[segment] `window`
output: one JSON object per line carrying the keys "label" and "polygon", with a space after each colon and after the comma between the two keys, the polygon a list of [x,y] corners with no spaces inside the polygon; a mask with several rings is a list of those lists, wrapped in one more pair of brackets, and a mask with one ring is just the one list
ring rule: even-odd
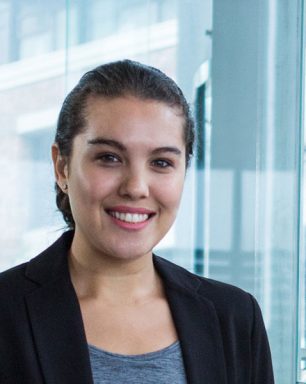
{"label": "window", "polygon": [[0,241],[5,251],[0,258],[1,270],[29,259],[57,238],[65,228],[61,216],[56,210],[51,159],[48,149],[52,143],[59,110],[65,95],[85,71],[104,62],[125,58],[135,59],[160,68],[177,81],[194,108],[199,136],[198,157],[188,170],[181,208],[175,225],[155,252],[197,273],[237,285],[255,295],[261,305],[271,344],[277,384],[306,382],[305,277],[305,185],[305,167],[300,163],[302,143],[301,110],[302,15],[301,1],[279,2],[272,0],[266,2],[249,0],[239,2],[204,0],[97,0],[41,1],[0,0],[0,116],[1,130],[0,151],[1,189],[0,212],[3,219],[0,223]]}

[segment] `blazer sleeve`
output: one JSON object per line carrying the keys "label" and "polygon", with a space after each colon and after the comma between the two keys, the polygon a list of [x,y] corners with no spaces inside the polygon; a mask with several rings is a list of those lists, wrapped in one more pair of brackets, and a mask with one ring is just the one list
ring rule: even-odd
{"label": "blazer sleeve", "polygon": [[255,298],[250,294],[253,305],[253,325],[251,342],[252,358],[252,377],[251,384],[274,384],[273,372],[271,354],[269,344],[261,311],[259,306]]}

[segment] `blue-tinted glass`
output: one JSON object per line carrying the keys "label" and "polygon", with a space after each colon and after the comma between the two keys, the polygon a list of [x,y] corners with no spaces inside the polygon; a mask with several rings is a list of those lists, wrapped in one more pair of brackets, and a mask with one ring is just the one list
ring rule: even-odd
{"label": "blue-tinted glass", "polygon": [[[54,181],[49,147],[53,140],[58,112],[65,95],[85,71],[104,62],[125,58],[135,59],[160,68],[179,83],[194,109],[199,137],[198,155],[187,172],[182,204],[175,225],[155,251],[195,272],[238,285],[254,294],[261,304],[271,343],[277,384],[294,383],[296,370],[300,380],[305,380],[305,251],[297,252],[299,235],[305,231],[298,226],[299,202],[303,200],[299,187],[299,149],[301,144],[300,115],[300,69],[301,8],[298,0],[288,3],[271,0],[265,2],[249,0],[241,2],[202,0],[30,0],[1,0],[0,5],[0,114],[1,131],[0,150],[1,188],[0,213],[0,241],[4,250],[0,258],[0,270],[32,257],[59,236],[64,224],[55,204]],[[300,282],[296,281],[298,261]]]}

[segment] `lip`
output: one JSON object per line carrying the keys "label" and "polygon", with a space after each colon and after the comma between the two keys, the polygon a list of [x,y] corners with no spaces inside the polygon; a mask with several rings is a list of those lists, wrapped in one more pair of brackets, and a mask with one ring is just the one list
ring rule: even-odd
{"label": "lip", "polygon": [[146,214],[150,215],[155,214],[155,211],[147,209],[148,208],[138,207],[133,207],[125,206],[119,205],[121,206],[114,206],[106,209],[107,212],[114,211],[116,211],[122,213],[131,213],[142,214]]}
{"label": "lip", "polygon": [[[110,208],[105,209],[108,214],[108,215],[112,221],[117,226],[122,229],[133,231],[144,229],[147,225],[148,226],[152,219],[155,214],[155,211],[150,210],[146,208],[141,207],[135,208],[137,207],[121,206],[114,206]],[[131,222],[126,222],[119,219],[109,214],[109,213],[113,211],[114,213],[114,211],[122,213],[128,213],[145,214],[149,215],[148,219],[142,222],[133,223]]]}

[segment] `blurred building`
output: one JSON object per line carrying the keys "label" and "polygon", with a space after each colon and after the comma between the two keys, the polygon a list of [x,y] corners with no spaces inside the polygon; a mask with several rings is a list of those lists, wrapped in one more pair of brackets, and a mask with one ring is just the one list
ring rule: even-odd
{"label": "blurred building", "polygon": [[302,108],[302,38],[304,17],[300,0],[294,0],[289,3],[273,1],[172,0],[0,0],[0,122],[1,126],[0,157],[1,182],[0,220],[0,271],[27,260],[51,243],[66,227],[55,205],[54,180],[49,147],[53,141],[58,113],[65,96],[85,71],[105,62],[126,58],[137,60],[158,67],[178,82],[193,107],[197,121],[198,138],[197,156],[187,174],[182,204],[175,226],[159,247],[158,253],[197,273],[237,285],[255,295],[262,308],[271,343],[277,384],[288,384],[297,381],[306,383],[305,320],[305,266],[303,206],[301,151],[303,145]]}

